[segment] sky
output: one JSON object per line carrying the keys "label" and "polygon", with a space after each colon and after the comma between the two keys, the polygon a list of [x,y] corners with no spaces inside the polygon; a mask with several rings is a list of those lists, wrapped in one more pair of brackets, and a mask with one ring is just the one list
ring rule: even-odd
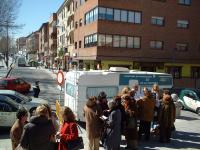
{"label": "sky", "polygon": [[24,24],[25,26],[21,29],[16,32],[14,36],[17,38],[20,37],[27,36],[31,33],[38,30],[44,22],[48,22],[49,19],[52,13],[57,11],[64,1],[65,0],[22,0],[22,4],[20,8],[19,9],[18,17],[16,21],[16,24],[19,25]]}

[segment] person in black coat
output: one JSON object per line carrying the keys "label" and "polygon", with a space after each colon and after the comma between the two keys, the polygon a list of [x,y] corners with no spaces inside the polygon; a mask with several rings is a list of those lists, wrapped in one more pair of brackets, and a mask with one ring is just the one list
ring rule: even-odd
{"label": "person in black coat", "polygon": [[55,133],[55,129],[51,120],[48,119],[48,111],[46,107],[42,105],[40,106],[38,106],[36,110],[36,116],[31,117],[30,122],[24,126],[23,134],[22,135],[20,142],[21,147],[28,150],[53,150],[54,148],[54,144],[53,146],[52,142],[54,139]]}

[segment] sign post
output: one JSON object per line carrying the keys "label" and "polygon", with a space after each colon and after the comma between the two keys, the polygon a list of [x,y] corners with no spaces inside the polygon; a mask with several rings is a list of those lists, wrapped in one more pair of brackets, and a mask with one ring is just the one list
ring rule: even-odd
{"label": "sign post", "polygon": [[62,86],[64,82],[64,75],[62,71],[60,70],[59,69],[57,76],[57,80],[58,86],[59,84],[61,88],[60,89],[59,104],[61,100],[61,96]]}

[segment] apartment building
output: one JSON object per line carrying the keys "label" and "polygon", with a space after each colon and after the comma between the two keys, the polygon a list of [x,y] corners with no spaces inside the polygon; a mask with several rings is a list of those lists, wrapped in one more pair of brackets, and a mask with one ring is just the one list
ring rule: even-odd
{"label": "apartment building", "polygon": [[38,60],[42,62],[42,64],[43,62],[45,66],[49,67],[49,62],[48,58],[49,52],[49,43],[48,45],[49,39],[48,41],[49,37],[49,33],[48,22],[44,23],[43,23],[39,29],[38,32],[39,30],[39,47],[38,56]]}
{"label": "apartment building", "polygon": [[26,37],[26,48],[28,57],[28,61],[30,62],[32,61],[36,62],[38,59],[37,53],[39,49],[39,33],[40,32],[37,31],[33,32]]}
{"label": "apartment building", "polygon": [[175,86],[195,87],[200,87],[200,29],[199,31],[200,21],[199,17],[200,11],[200,0],[122,0],[75,0],[75,12],[74,19],[75,23],[74,40],[75,47],[74,52],[77,56],[76,58],[79,62],[79,67],[89,69],[107,69],[112,66],[121,66],[133,69],[148,71],[167,72],[172,74],[174,78],[174,82]]}
{"label": "apartment building", "polygon": [[21,37],[16,40],[17,51],[21,51],[26,49],[26,37]]}
{"label": "apartment building", "polygon": [[57,29],[56,27],[57,15],[58,14],[54,13],[50,16],[49,21],[49,37],[48,35],[49,39],[48,38],[49,42],[48,40],[49,47],[48,45],[49,49],[49,53],[48,58],[50,65],[51,69],[53,66],[54,62],[57,55]]}
{"label": "apartment building", "polygon": [[58,10],[57,13],[57,53],[57,62],[62,69],[67,70],[70,68],[72,60],[74,45],[74,1],[72,0],[65,0],[64,2]]}

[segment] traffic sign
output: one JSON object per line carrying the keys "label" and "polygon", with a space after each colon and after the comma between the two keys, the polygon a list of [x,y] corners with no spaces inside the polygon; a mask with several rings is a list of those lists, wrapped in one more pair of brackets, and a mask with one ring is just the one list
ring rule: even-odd
{"label": "traffic sign", "polygon": [[62,71],[58,71],[57,77],[57,81],[59,85],[62,85],[64,82],[64,75]]}

